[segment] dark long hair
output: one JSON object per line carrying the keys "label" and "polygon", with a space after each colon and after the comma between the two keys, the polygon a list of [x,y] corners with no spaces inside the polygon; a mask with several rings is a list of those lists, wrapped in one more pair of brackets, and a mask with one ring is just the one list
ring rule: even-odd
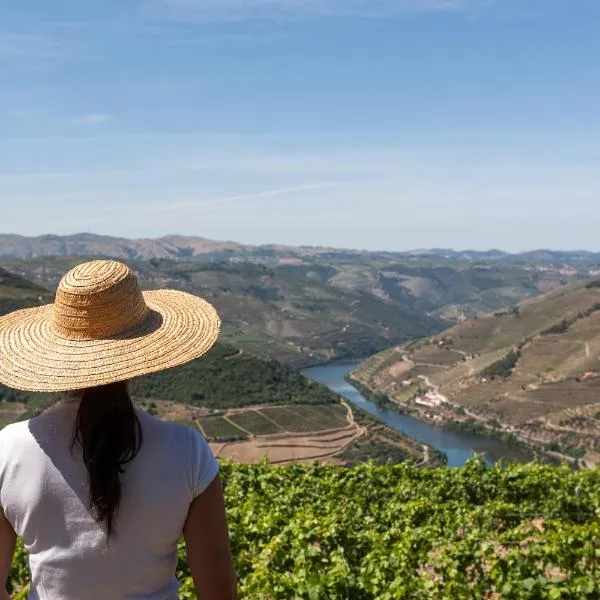
{"label": "dark long hair", "polygon": [[98,522],[104,524],[108,538],[113,534],[122,492],[120,475],[124,472],[125,466],[135,458],[142,445],[142,434],[141,425],[128,392],[127,382],[120,382],[86,389],[76,393],[80,400],[73,430],[72,447],[77,443],[81,446],[83,459],[88,475],[90,505]]}

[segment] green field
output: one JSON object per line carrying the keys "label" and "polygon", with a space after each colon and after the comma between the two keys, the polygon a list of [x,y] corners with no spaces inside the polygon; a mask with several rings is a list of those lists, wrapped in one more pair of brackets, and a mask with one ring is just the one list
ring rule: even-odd
{"label": "green field", "polygon": [[314,431],[319,428],[323,429],[325,427],[319,427],[318,422],[306,419],[298,413],[294,412],[294,407],[280,407],[266,408],[261,410],[262,414],[266,415],[270,419],[277,423],[279,427],[285,431],[294,433],[298,433]]}
{"label": "green field", "polygon": [[264,416],[257,410],[248,410],[241,413],[230,415],[229,419],[239,426],[255,435],[265,435],[281,433],[282,429]]}
{"label": "green field", "polygon": [[21,299],[32,300],[39,302],[49,302],[51,295],[47,289],[39,285],[35,284],[20,276],[4,269],[0,267],[0,299],[5,300],[17,300]]}
{"label": "green field", "polygon": [[248,436],[246,433],[222,417],[213,416],[215,417],[207,417],[199,418],[198,422],[208,439],[217,441],[222,440],[244,439]]}
{"label": "green field", "polygon": [[342,427],[348,425],[347,416],[347,409],[340,404],[335,405],[318,405],[311,407],[313,411],[313,418],[318,418],[320,424],[328,428]]}
{"label": "green field", "polygon": [[434,365],[447,366],[453,365],[463,360],[463,355],[450,349],[444,348],[437,345],[430,345],[420,349],[411,356],[411,359],[418,363],[425,363]]}
{"label": "green field", "polygon": [[245,438],[249,435],[269,435],[287,432],[298,433],[307,433],[339,428],[349,426],[346,416],[347,410],[340,404],[328,405],[288,405],[263,408],[249,408],[239,412],[229,414],[226,419],[221,416],[215,416],[199,417],[198,422],[210,440],[219,440],[231,438]]}
{"label": "green field", "polygon": [[[595,600],[600,599],[600,470],[579,471],[535,465],[486,467],[480,460],[472,460],[465,468],[424,470],[402,465],[378,467],[368,464],[347,468],[316,465],[280,467],[223,463],[222,469],[232,548],[238,578],[240,600]],[[26,556],[20,546],[9,581],[9,591],[23,590],[28,580]],[[181,598],[203,598],[195,594],[182,544],[178,569]]]}
{"label": "green field", "polygon": [[347,426],[348,422],[346,418],[346,409],[340,405],[333,407],[327,407],[326,410],[329,409],[329,414],[324,412],[317,407],[309,406],[295,405],[286,408],[308,422],[312,426],[314,431],[332,429]]}

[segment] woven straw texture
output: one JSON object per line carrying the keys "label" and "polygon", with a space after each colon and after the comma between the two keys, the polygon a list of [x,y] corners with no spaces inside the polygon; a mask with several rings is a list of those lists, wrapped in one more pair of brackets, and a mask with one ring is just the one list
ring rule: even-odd
{"label": "woven straw texture", "polygon": [[136,277],[126,265],[115,261],[93,261],[75,267],[64,276],[58,288],[54,304],[14,312],[0,318],[0,383],[20,390],[46,392],[74,390],[123,380],[181,365],[206,353],[216,343],[220,328],[220,319],[215,309],[205,300],[184,292],[169,290],[141,292]]}

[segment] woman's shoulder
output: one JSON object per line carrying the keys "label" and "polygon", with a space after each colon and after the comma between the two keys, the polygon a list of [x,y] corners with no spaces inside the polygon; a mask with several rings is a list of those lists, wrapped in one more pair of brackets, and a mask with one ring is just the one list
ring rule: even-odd
{"label": "woman's shoulder", "polygon": [[158,453],[162,458],[167,457],[181,467],[185,467],[192,496],[195,497],[205,489],[219,471],[219,466],[205,437],[197,430],[182,423],[164,421],[139,409],[138,415],[142,425],[143,440],[142,451],[145,443],[151,453]]}
{"label": "woman's shoulder", "polygon": [[7,425],[0,430],[0,443],[8,443],[16,440],[20,440],[32,437],[31,436],[29,428],[29,419],[24,421],[20,421]]}
{"label": "woman's shoulder", "polygon": [[163,420],[148,413],[138,408],[137,412],[141,422],[144,435],[156,436],[174,441],[178,441],[180,444],[187,445],[196,443],[200,440],[205,440],[200,432],[183,423]]}
{"label": "woman's shoulder", "polygon": [[7,460],[12,460],[19,456],[28,455],[32,448],[33,438],[29,429],[29,421],[20,421],[6,426],[0,430],[0,466],[5,465]]}

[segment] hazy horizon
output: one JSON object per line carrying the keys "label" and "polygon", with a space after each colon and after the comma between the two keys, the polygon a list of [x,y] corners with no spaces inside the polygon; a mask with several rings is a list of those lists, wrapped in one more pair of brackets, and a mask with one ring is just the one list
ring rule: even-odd
{"label": "hazy horizon", "polygon": [[0,28],[0,188],[2,228],[28,235],[96,230],[123,237],[159,237],[170,232],[246,242],[397,250],[438,247],[520,250],[552,247],[600,250],[600,78],[595,57],[600,55],[600,4],[581,0],[394,0],[312,0],[149,0],[145,3],[83,3],[34,1],[7,5]]}
{"label": "hazy horizon", "polygon": [[581,252],[596,253],[600,252],[596,250],[578,247],[571,248],[557,247],[537,247],[525,248],[513,251],[495,247],[474,248],[470,247],[426,247],[396,248],[348,246],[336,246],[325,244],[294,244],[278,241],[267,241],[256,243],[248,243],[233,239],[215,239],[200,235],[186,235],[175,232],[153,237],[144,236],[138,237],[116,236],[106,233],[101,233],[89,231],[80,231],[67,234],[59,234],[48,232],[29,236],[15,232],[0,231],[0,236],[10,236],[14,235],[32,239],[47,237],[70,237],[88,235],[135,241],[145,240],[156,241],[171,237],[181,237],[203,239],[216,242],[231,243],[249,246],[313,247],[339,250],[396,253],[444,251],[459,252],[499,252],[509,254],[517,254],[531,252]]}

